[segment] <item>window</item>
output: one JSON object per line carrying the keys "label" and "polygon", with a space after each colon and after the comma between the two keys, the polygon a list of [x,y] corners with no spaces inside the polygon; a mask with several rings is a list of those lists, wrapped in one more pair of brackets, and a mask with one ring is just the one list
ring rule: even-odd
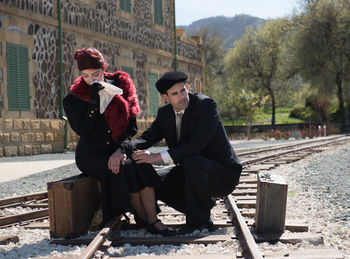
{"label": "window", "polygon": [[130,76],[132,79],[133,81],[134,79],[134,69],[130,67],[128,67],[122,66],[122,71],[127,72]]}
{"label": "window", "polygon": [[158,75],[155,73],[149,72],[148,80],[149,90],[149,115],[152,116],[156,116],[157,114],[158,106],[159,108],[158,92],[155,85],[157,80],[158,80]]}
{"label": "window", "polygon": [[154,20],[155,24],[159,25],[163,25],[163,13],[162,0],[154,0]]}
{"label": "window", "polygon": [[28,60],[28,47],[9,43],[6,43],[7,72],[8,103],[9,109],[11,111],[29,111],[30,109],[29,81]]}
{"label": "window", "polygon": [[119,9],[122,11],[126,12],[131,13],[131,0],[119,0]]}

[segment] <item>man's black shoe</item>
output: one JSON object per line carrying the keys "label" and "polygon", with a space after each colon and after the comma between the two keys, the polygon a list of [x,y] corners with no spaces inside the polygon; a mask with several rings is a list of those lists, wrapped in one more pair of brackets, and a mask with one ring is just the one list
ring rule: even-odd
{"label": "man's black shoe", "polygon": [[152,234],[159,234],[163,236],[173,236],[177,234],[176,230],[172,229],[173,228],[168,227],[163,230],[161,230],[156,227],[155,226],[156,223],[160,221],[159,218],[158,220],[151,224],[147,224],[146,227],[145,227],[148,232]]}
{"label": "man's black shoe", "polygon": [[178,234],[180,235],[189,234],[197,230],[200,231],[206,229],[210,232],[214,231],[215,229],[214,225],[212,221],[209,222],[204,224],[196,225],[189,225],[187,224],[183,227],[178,230]]}
{"label": "man's black shoe", "polygon": [[214,197],[210,197],[208,204],[209,204],[209,208],[212,209],[216,204],[216,198]]}

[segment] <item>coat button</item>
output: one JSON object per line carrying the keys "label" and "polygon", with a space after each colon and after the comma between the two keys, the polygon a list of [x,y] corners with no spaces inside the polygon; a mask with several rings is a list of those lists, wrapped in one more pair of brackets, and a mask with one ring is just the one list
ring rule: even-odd
{"label": "coat button", "polygon": [[107,133],[111,133],[111,130],[107,130]]}
{"label": "coat button", "polygon": [[92,117],[91,113],[90,115],[89,113],[89,117]]}
{"label": "coat button", "polygon": [[111,143],[108,141],[105,143],[108,145]]}
{"label": "coat button", "polygon": [[94,112],[94,110],[91,110],[91,114],[95,113]]}

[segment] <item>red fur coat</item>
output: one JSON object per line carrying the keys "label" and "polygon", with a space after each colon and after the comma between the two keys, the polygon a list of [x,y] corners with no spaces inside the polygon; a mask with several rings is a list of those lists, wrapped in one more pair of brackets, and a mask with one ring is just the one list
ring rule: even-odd
{"label": "red fur coat", "polygon": [[[117,142],[119,137],[123,134],[127,127],[129,118],[135,118],[140,111],[138,100],[135,87],[130,77],[127,73],[121,71],[117,71],[113,73],[104,73],[105,78],[117,82],[117,86],[123,90],[123,95],[115,95],[103,114],[109,127],[112,131],[112,137],[115,142]],[[77,97],[87,102],[90,102],[89,86],[84,80],[82,76],[78,77],[70,88],[71,93]]]}

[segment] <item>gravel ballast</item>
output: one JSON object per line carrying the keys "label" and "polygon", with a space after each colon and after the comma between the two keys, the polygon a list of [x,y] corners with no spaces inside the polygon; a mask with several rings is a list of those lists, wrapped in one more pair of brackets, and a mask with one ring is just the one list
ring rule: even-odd
{"label": "gravel ballast", "polygon": [[[268,172],[270,173],[282,175],[288,183],[287,219],[307,219],[310,232],[321,232],[325,243],[326,247],[339,249],[349,259],[350,255],[350,176],[350,143],[321,153],[314,154],[309,157],[294,163],[277,167],[277,168]],[[11,235],[18,235],[21,240],[17,243],[11,243],[7,245],[0,245],[0,258],[25,258],[63,256],[75,256],[80,254],[84,246],[68,246],[49,245],[49,230],[26,230],[22,227],[12,227],[7,229],[0,229],[0,236]],[[105,255],[119,256],[147,254],[159,255],[184,254],[235,254],[236,249],[232,242],[225,242],[217,246],[199,246],[193,245],[173,246],[167,245],[148,247],[144,246],[132,247],[127,244],[121,247],[110,248]],[[29,193],[45,191],[47,182],[61,179],[80,173],[74,164],[11,181],[0,183],[1,193],[0,199]],[[259,244],[260,251],[275,251],[316,247],[305,242],[295,246],[279,243],[274,245],[263,243]],[[219,234],[230,234],[233,229],[228,229],[227,233],[217,230]],[[136,235],[131,231],[123,233],[123,235]],[[150,235],[143,231],[139,231],[139,235]],[[94,233],[90,233],[86,236],[93,237]]]}

